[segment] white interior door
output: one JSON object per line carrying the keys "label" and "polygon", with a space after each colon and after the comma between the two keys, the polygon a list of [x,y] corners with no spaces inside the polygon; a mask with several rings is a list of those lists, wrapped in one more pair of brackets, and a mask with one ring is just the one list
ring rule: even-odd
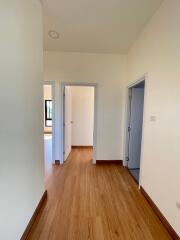
{"label": "white interior door", "polygon": [[64,160],[66,160],[71,151],[71,107],[72,103],[71,98],[71,88],[69,87],[65,87],[64,92],[65,96],[64,94],[64,137],[65,135],[64,144]]}
{"label": "white interior door", "polygon": [[128,168],[131,169],[135,169],[140,168],[141,145],[142,135],[143,114],[144,106],[144,88],[132,88],[131,106],[130,123],[129,147],[129,155]]}

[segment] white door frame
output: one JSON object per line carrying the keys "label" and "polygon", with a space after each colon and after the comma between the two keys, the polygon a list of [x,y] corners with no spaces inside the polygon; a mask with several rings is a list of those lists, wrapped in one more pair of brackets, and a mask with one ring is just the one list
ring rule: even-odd
{"label": "white door frame", "polygon": [[61,162],[59,163],[63,164],[64,162],[64,127],[63,120],[64,122],[64,102],[63,91],[64,87],[69,86],[75,86],[90,87],[94,87],[94,121],[93,138],[93,158],[92,163],[95,164],[96,164],[96,155],[97,137],[97,100],[98,88],[98,84],[94,83],[90,83],[68,82],[61,82],[61,132],[62,133],[61,136]]}
{"label": "white door frame", "polygon": [[[67,99],[66,96],[67,98],[66,91],[67,89],[64,88],[63,97],[63,123],[65,123],[63,130],[63,134],[64,136],[63,141],[64,147],[63,151],[64,149],[64,161],[66,161],[72,149],[72,145],[70,140],[70,144],[70,148],[67,155],[66,150],[67,150],[66,147],[66,142],[67,138],[66,140],[67,127],[65,132],[65,127],[66,125],[71,123],[70,132],[72,133],[72,113],[70,114],[71,116],[69,120],[69,123],[66,122],[66,115],[67,111],[69,112],[69,111],[70,110],[71,113],[72,105],[72,101],[69,106],[69,104],[67,108],[71,107],[70,108],[69,110],[66,109],[66,107],[65,107],[67,102],[66,102],[68,98],[68,103],[69,101],[69,97],[70,97],[70,101],[71,99],[71,91],[67,93],[70,94],[70,96],[69,95]],[[70,136],[70,139],[72,138],[72,134],[68,134],[68,139]],[[69,140],[68,141],[69,143]]]}
{"label": "white door frame", "polygon": [[43,86],[44,88],[44,85],[51,85],[52,89],[52,107],[53,111],[52,120],[52,164],[55,164],[55,81],[44,81]]}
{"label": "white door frame", "polygon": [[127,152],[129,141],[128,131],[127,131],[129,123],[129,113],[130,109],[129,98],[129,90],[133,87],[144,81],[145,82],[144,95],[144,105],[143,116],[142,133],[141,149],[140,166],[139,184],[139,187],[140,189],[142,178],[141,179],[142,174],[142,170],[143,162],[144,150],[143,145],[144,147],[144,138],[145,120],[144,118],[146,109],[147,97],[147,89],[148,75],[147,73],[134,82],[130,84],[126,87],[126,104],[125,121],[125,136],[124,153],[124,166],[128,167],[127,166],[127,160],[126,162]]}

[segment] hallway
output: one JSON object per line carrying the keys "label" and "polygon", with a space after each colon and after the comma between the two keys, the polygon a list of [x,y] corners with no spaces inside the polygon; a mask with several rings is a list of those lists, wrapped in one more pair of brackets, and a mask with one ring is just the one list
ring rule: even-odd
{"label": "hallway", "polygon": [[53,166],[52,171],[47,179],[48,200],[38,217],[33,227],[30,235],[28,239],[31,240],[85,240],[89,239],[92,240],[128,240],[132,239],[137,240],[166,240],[171,239],[163,226],[139,191],[134,181],[128,173],[126,169],[116,164],[108,164],[92,165],[90,160],[92,153],[91,149],[75,148],[71,153],[66,163],[62,166]]}

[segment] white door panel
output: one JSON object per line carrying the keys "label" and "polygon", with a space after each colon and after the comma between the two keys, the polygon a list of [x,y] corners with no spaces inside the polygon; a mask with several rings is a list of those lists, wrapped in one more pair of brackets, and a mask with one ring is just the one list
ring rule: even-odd
{"label": "white door panel", "polygon": [[70,87],[65,87],[64,106],[64,136],[65,134],[64,149],[65,154],[64,156],[64,160],[66,160],[71,151],[71,103],[71,91]]}

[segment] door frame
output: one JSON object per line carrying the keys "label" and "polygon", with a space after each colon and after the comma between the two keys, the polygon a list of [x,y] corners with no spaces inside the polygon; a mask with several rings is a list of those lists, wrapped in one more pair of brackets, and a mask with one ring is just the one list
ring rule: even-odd
{"label": "door frame", "polygon": [[65,131],[64,126],[64,98],[63,94],[64,92],[64,88],[67,86],[73,86],[90,87],[94,87],[94,116],[93,133],[93,156],[92,163],[95,164],[96,164],[96,158],[97,140],[97,108],[98,90],[98,84],[96,83],[92,83],[74,82],[61,82],[61,131],[62,135],[61,133],[61,160],[60,163],[63,164],[64,162],[64,131]]}
{"label": "door frame", "polygon": [[[70,153],[67,155],[67,158],[66,156],[65,141],[65,126],[67,125],[64,125],[65,121],[65,117],[66,119],[65,114],[66,116],[65,110],[66,102],[65,104],[66,98],[65,90],[66,91],[65,87],[64,86],[63,91],[63,137],[64,135],[63,142],[63,159],[64,163],[66,161]],[[71,105],[71,110],[72,108],[72,103]],[[71,145],[71,149],[72,151],[72,147]],[[72,133],[72,128],[71,131]]]}
{"label": "door frame", "polygon": [[140,188],[142,180],[142,169],[143,165],[144,147],[144,138],[145,120],[144,116],[145,117],[147,101],[147,89],[148,75],[147,73],[134,82],[126,86],[126,100],[125,119],[125,130],[124,128],[125,134],[124,154],[124,166],[127,167],[127,157],[129,141],[129,137],[128,128],[130,120],[130,104],[129,93],[131,88],[134,87],[142,82],[145,82],[144,95],[144,105],[143,114],[142,133],[141,149],[140,164],[139,183],[139,188]]}
{"label": "door frame", "polygon": [[[53,111],[52,120],[52,164],[55,164],[55,103],[56,105],[55,100],[55,81],[44,81],[43,84],[43,89],[45,85],[49,85],[51,86],[52,94],[52,107]],[[44,98],[43,100],[43,107],[44,105]]]}

